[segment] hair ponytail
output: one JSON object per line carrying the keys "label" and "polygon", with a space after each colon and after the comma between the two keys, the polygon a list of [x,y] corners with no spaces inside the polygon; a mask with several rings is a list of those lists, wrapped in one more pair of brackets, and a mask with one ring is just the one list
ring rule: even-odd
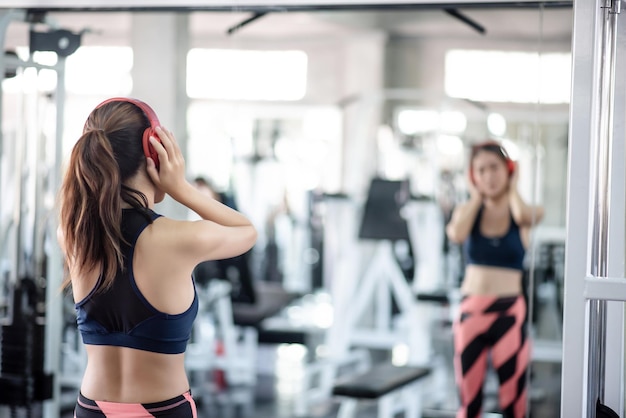
{"label": "hair ponytail", "polygon": [[143,132],[150,126],[150,121],[140,108],[131,103],[122,101],[113,101],[94,108],[84,124],[83,133],[72,151],[59,195],[60,213],[60,227],[65,245],[66,257],[71,263],[79,277],[70,278],[67,274],[62,286],[67,287],[73,279],[81,280],[81,275],[99,268],[101,277],[98,290],[106,289],[112,284],[118,271],[124,269],[124,257],[122,251],[123,237],[121,230],[122,207],[123,201],[146,216],[147,222],[152,222],[148,208],[148,199],[142,192],[129,187],[127,183],[146,166],[142,143]]}
{"label": "hair ponytail", "polygon": [[[60,190],[60,223],[64,238],[67,257],[71,259],[80,272],[87,272],[96,268],[100,269],[102,280],[99,290],[108,288],[112,283],[119,268],[123,268],[124,262],[121,248],[122,236],[120,227],[122,212],[122,180],[114,152],[104,130],[98,129],[86,131],[77,142],[71,154],[64,180]],[[64,280],[63,287],[68,286],[71,279],[68,274]]]}

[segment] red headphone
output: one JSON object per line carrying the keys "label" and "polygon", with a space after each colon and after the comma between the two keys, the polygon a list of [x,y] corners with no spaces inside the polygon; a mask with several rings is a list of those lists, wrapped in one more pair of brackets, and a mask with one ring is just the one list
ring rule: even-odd
{"label": "red headphone", "polygon": [[[479,152],[479,151],[484,149],[491,150],[497,153],[504,158],[506,163],[509,176],[510,176],[514,173],[516,165],[514,161],[510,158],[504,147],[499,143],[491,140],[472,145],[471,159]],[[470,166],[469,173],[472,183],[476,183],[473,176],[473,171],[471,165],[471,160],[470,161]]]}
{"label": "red headphone", "polygon": [[159,169],[159,164],[158,155],[156,151],[149,141],[150,136],[154,136],[160,143],[160,140],[156,132],[156,128],[160,126],[160,123],[156,114],[152,108],[144,102],[134,98],[116,97],[105,100],[95,107],[98,108],[110,102],[126,102],[131,103],[140,108],[148,119],[150,124],[150,127],[146,129],[143,134],[142,140],[144,155],[151,158],[155,163],[157,170]]}

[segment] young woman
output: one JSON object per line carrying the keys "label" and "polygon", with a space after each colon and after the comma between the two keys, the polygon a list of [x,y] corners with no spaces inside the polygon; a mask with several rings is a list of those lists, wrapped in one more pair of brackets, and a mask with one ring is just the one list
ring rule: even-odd
{"label": "young woman", "polygon": [[[198,308],[198,301],[191,275],[195,266],[203,261],[237,256],[249,250],[256,241],[256,230],[247,218],[196,189],[185,179],[185,161],[175,138],[169,131],[159,126],[157,117],[148,105],[135,99],[115,98],[102,103],[89,114],[82,135],[73,148],[59,196],[60,220],[58,239],[66,257],[67,275],[64,286],[70,285],[76,305],[78,327],[86,347],[88,360],[75,410],[75,417],[153,417],[184,418],[197,416],[184,366],[184,354]],[[166,194],[197,213],[201,220],[187,221],[169,219],[154,212],[154,204],[163,200]]]}
{"label": "young woman", "polygon": [[526,316],[527,308],[522,285],[525,251],[529,244],[529,230],[543,217],[543,208],[526,205],[517,190],[518,169],[502,146],[490,141],[475,145],[472,149],[470,160],[469,200],[456,208],[445,231],[452,242],[464,243],[467,259],[467,263],[461,289],[463,297],[460,305],[459,314],[453,326],[455,353],[455,372],[460,394],[460,407],[456,418],[473,418],[482,416],[483,388],[489,355],[499,379],[499,403],[505,418],[525,418],[527,403],[526,372],[529,361],[530,346],[526,328]]}

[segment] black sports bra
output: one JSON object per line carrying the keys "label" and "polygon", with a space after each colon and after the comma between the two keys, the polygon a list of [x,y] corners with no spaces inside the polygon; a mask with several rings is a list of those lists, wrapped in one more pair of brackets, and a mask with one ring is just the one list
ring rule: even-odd
{"label": "black sports bra", "polygon": [[483,235],[480,230],[480,223],[483,211],[483,207],[481,207],[477,215],[470,234],[465,243],[465,248],[468,264],[482,265],[509,268],[524,271],[523,265],[525,254],[525,249],[522,242],[519,227],[515,222],[511,214],[509,230],[503,235],[496,237],[488,237]]}
{"label": "black sports bra", "polygon": [[125,242],[122,246],[126,270],[118,272],[111,287],[105,291],[96,293],[103,278],[99,279],[97,284],[87,297],[75,304],[78,328],[85,344],[119,346],[166,354],[178,354],[184,352],[190,337],[193,323],[198,311],[198,299],[196,293],[190,307],[181,314],[171,315],[159,311],[150,304],[137,287],[132,267],[133,254],[137,239],[146,226],[160,216],[149,209],[150,222],[142,212],[133,209],[123,209],[122,232]]}

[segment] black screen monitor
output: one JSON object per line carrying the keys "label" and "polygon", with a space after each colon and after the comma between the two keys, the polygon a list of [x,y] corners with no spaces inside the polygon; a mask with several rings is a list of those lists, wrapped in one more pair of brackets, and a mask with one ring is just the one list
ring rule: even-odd
{"label": "black screen monitor", "polygon": [[409,180],[386,180],[378,178],[374,178],[371,183],[366,202],[359,234],[359,238],[363,239],[386,240],[409,240],[408,226],[406,221],[400,214],[401,209],[409,199],[410,195]]}

